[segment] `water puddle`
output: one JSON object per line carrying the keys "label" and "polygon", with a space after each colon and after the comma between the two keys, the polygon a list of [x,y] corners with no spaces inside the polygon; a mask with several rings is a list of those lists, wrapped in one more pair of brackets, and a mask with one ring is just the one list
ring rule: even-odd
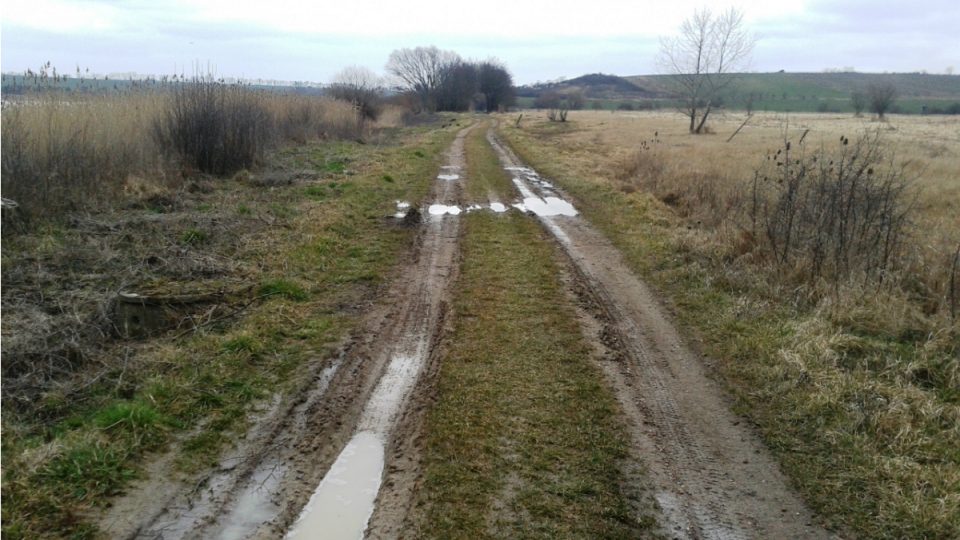
{"label": "water puddle", "polygon": [[357,540],[362,539],[369,519],[374,509],[374,504],[381,481],[384,463],[384,441],[379,435],[371,431],[360,431],[351,439],[323,479],[286,538],[290,540],[305,540],[332,539]]}
{"label": "water puddle", "polygon": [[460,179],[460,175],[456,174],[441,174],[437,176],[437,179],[447,181],[455,181]]}
{"label": "water puddle", "polygon": [[401,201],[396,201],[396,206],[397,212],[393,216],[394,218],[401,219],[405,218],[407,214],[407,210],[410,208],[411,204],[406,201]]}
{"label": "water puddle", "polygon": [[[558,197],[554,196],[539,197],[528,187],[524,181],[515,176],[512,180],[514,184],[523,197],[522,203],[516,203],[511,206],[525,212],[532,212],[538,216],[546,217],[555,216],[575,216],[579,214],[572,204]],[[537,181],[541,184],[547,184],[538,178]],[[533,172],[530,176],[536,176]]]}
{"label": "water puddle", "polygon": [[217,536],[220,540],[240,540],[245,538],[260,525],[272,519],[280,508],[267,498],[275,491],[287,468],[278,464],[271,468],[264,468],[256,470],[251,478],[250,483],[239,498],[231,512],[231,518],[226,521],[227,525],[220,532]]}
{"label": "water puddle", "polygon": [[556,197],[547,197],[543,199],[536,197],[529,197],[524,199],[522,206],[528,211],[532,212],[538,216],[576,216],[578,213],[571,203]]}
{"label": "water puddle", "polygon": [[435,216],[439,216],[447,214],[454,215],[459,215],[462,210],[457,206],[453,205],[435,204],[431,204],[428,210],[429,214]]}

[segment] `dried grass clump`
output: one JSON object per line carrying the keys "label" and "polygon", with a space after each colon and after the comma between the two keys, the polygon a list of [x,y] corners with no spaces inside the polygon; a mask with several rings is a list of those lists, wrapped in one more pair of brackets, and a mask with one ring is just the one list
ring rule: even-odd
{"label": "dried grass clump", "polygon": [[703,168],[683,157],[663,148],[656,132],[653,138],[641,142],[638,149],[621,159],[614,173],[622,190],[629,193],[638,190],[647,191],[672,208],[678,215],[702,226],[716,227],[722,224],[734,210],[743,203],[743,187],[730,182],[726,174],[712,167]]}

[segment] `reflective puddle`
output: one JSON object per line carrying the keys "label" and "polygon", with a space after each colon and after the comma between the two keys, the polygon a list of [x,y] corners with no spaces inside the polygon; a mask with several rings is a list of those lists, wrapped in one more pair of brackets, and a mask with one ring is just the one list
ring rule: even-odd
{"label": "reflective puddle", "polygon": [[355,540],[362,539],[369,519],[373,512],[374,504],[380,485],[384,463],[384,442],[380,436],[371,431],[359,431],[348,443],[320,484],[286,538],[302,540],[336,539]]}
{"label": "reflective puddle", "polygon": [[397,212],[392,216],[398,219],[402,219],[406,217],[407,212],[411,205],[408,201],[400,201],[396,201],[396,206]]}
{"label": "reflective puddle", "polygon": [[547,197],[543,199],[536,197],[529,197],[524,199],[522,203],[515,204],[514,207],[522,211],[527,211],[532,212],[538,216],[556,216],[560,215],[567,216],[575,216],[579,214],[574,207],[568,202],[562,199],[555,197]]}
{"label": "reflective puddle", "polygon": [[459,180],[460,176],[461,175],[455,174],[442,174],[437,176],[438,180],[450,181],[454,181]]}
{"label": "reflective puddle", "polygon": [[436,216],[448,214],[453,215],[459,215],[462,210],[457,206],[453,205],[435,204],[430,204],[428,211],[430,215]]}

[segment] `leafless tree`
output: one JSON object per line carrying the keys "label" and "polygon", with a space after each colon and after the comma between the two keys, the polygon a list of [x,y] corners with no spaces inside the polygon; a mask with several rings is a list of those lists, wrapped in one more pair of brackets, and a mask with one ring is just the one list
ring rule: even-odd
{"label": "leafless tree", "polygon": [[461,57],[453,51],[444,51],[434,46],[428,47],[404,48],[393,51],[390,56],[386,65],[387,71],[396,77],[402,87],[412,92],[418,96],[422,107],[433,110],[433,101],[437,90],[442,85],[444,78],[450,71],[451,67],[461,63]]}
{"label": "leafless tree", "polygon": [[897,96],[897,91],[895,86],[889,82],[879,82],[871,84],[867,88],[867,95],[869,102],[871,111],[877,114],[880,120],[884,120],[886,112],[890,110]]}
{"label": "leafless tree", "polygon": [[712,110],[718,104],[721,93],[730,86],[734,79],[733,74],[747,68],[755,41],[755,37],[745,29],[743,12],[733,8],[716,15],[706,8],[697,11],[682,23],[679,35],[662,39],[659,60],[662,69],[673,76],[669,79],[682,102],[680,109],[690,120],[689,129],[691,133],[701,133]]}
{"label": "leafless tree", "polygon": [[860,117],[866,107],[867,103],[867,96],[862,90],[856,90],[851,93],[851,104],[855,112],[855,116]]}
{"label": "leafless tree", "polygon": [[350,102],[356,107],[358,114],[361,119],[375,120],[379,115],[381,107],[382,81],[377,75],[367,68],[356,66],[344,68],[335,76],[329,90],[330,95],[335,98]]}

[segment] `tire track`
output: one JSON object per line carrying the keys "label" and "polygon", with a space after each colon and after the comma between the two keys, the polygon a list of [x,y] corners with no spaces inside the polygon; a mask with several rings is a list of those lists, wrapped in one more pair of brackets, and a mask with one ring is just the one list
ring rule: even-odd
{"label": "tire track", "polygon": [[[732,414],[722,391],[709,379],[696,355],[686,347],[662,307],[644,284],[633,275],[617,249],[581,216],[536,214],[538,218],[560,243],[581,283],[580,297],[591,306],[604,330],[606,345],[619,361],[603,362],[604,371],[627,415],[632,421],[633,452],[647,467],[663,517],[663,529],[672,536],[697,539],[788,538],[829,538],[831,534],[814,524],[813,516],[788,486],[778,466],[754,433]],[[500,158],[503,167],[514,174],[514,182],[523,197],[562,198],[557,189],[523,164],[490,130],[487,138]]]}
{"label": "tire track", "polygon": [[[426,216],[411,261],[400,269],[395,282],[365,317],[361,329],[343,346],[341,355],[329,362],[315,361],[292,398],[276,398],[270,407],[252,420],[253,428],[211,473],[192,486],[178,485],[166,478],[153,477],[120,501],[102,521],[104,532],[115,538],[187,539],[202,538],[241,539],[284,537],[331,469],[342,470],[336,461],[351,443],[376,444],[381,452],[383,474],[376,475],[376,488],[386,478],[388,485],[397,460],[395,448],[402,438],[396,427],[408,403],[420,403],[423,386],[416,383],[422,372],[430,372],[436,355],[432,354],[446,310],[448,287],[456,272],[458,260],[459,220],[455,215]],[[461,130],[448,152],[449,162],[438,174],[428,202],[457,205],[462,199],[461,181],[440,178],[463,166],[463,138],[473,126]],[[324,523],[321,531],[311,532],[311,538],[335,538],[334,527]],[[350,539],[358,536],[347,530]],[[361,533],[367,522],[360,523]]]}

